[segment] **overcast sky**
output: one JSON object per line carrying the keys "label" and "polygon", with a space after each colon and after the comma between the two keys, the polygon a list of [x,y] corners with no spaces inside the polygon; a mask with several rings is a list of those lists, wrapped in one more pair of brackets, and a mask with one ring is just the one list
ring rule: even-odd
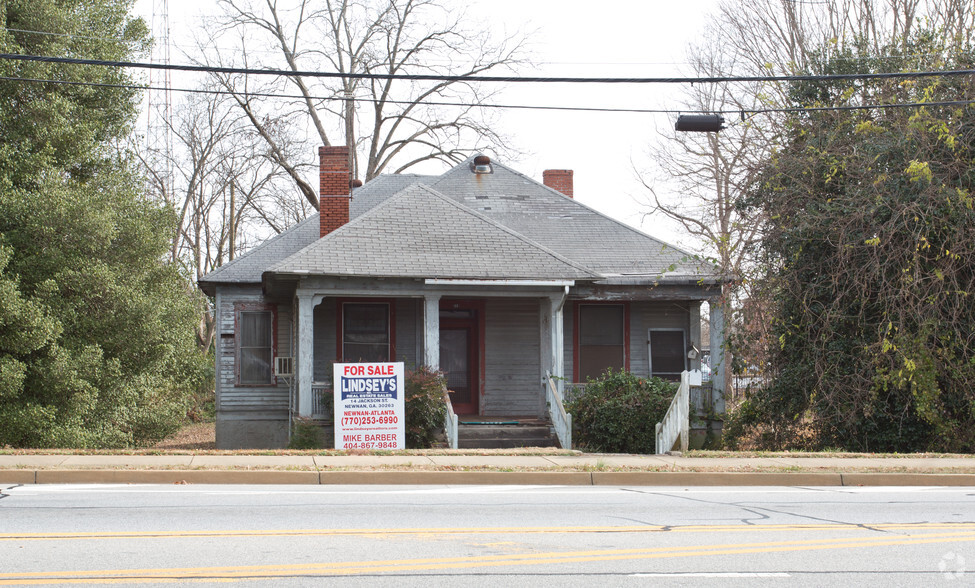
{"label": "overcast sky", "polygon": [[[531,56],[539,68],[523,74],[593,77],[653,77],[688,74],[685,55],[687,45],[699,35],[706,15],[715,9],[719,0],[683,0],[675,3],[658,0],[605,0],[598,2],[555,0],[492,0],[476,2],[444,1],[449,5],[465,8],[498,34],[532,30]],[[652,167],[645,150],[660,130],[672,128],[676,115],[504,110],[497,116],[502,130],[526,156],[517,161],[502,162],[540,181],[543,169],[574,169],[576,200],[674,244],[691,245],[671,227],[656,219],[644,219],[646,191],[634,170]],[[507,87],[497,102],[564,106],[675,109],[680,107],[679,88],[673,86],[589,85],[538,84]],[[184,62],[178,47],[187,41],[186,32],[199,23],[196,17],[202,9],[212,9],[213,2],[193,0],[169,0],[172,63]],[[135,10],[151,24],[153,0],[139,0]],[[439,173],[442,168],[416,170],[422,173]],[[173,86],[181,86],[174,74]]]}

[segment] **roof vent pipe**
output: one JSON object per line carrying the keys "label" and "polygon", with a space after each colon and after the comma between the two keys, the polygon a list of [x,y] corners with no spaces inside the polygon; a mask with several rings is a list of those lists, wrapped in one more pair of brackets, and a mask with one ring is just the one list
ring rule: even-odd
{"label": "roof vent pipe", "polygon": [[491,161],[489,157],[485,155],[479,155],[474,158],[473,162],[472,171],[477,174],[488,174],[492,173]]}

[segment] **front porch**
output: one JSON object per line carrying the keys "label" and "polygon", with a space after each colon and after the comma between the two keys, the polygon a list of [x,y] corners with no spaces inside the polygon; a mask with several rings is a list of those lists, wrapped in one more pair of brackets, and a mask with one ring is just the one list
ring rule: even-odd
{"label": "front porch", "polygon": [[[302,281],[294,292],[294,336],[295,376],[291,405],[291,415],[322,421],[330,419],[333,365],[338,362],[377,361],[403,361],[408,368],[424,365],[445,372],[453,411],[466,423],[515,421],[539,426],[550,421],[543,382],[546,373],[562,374],[562,309],[570,282],[465,281],[439,280],[382,281],[332,280],[314,278]],[[485,425],[459,424],[458,429],[485,431]],[[470,433],[472,439],[483,437],[483,433]],[[536,433],[529,440],[543,440]]]}
{"label": "front porch", "polygon": [[[701,346],[699,289],[671,291],[660,288],[628,291],[623,301],[615,291],[573,288],[573,281],[396,279],[334,278],[311,276],[298,279],[279,295],[292,304],[291,345],[295,366],[288,415],[322,421],[331,420],[331,391],[334,363],[403,361],[408,369],[424,365],[445,372],[452,411],[444,426],[450,446],[457,447],[465,437],[473,447],[485,426],[526,427],[527,423],[556,430],[562,446],[571,447],[571,419],[562,406],[567,381],[577,376],[586,359],[612,357],[612,369],[626,369],[641,376],[662,375],[701,368],[697,351]],[[615,317],[623,326],[604,328],[584,313],[591,308],[599,310],[595,316]],[[709,405],[717,415],[723,410],[719,376]],[[711,305],[712,326],[722,324],[717,305]],[[721,349],[720,331],[712,330],[712,348]],[[513,421],[517,425],[475,425],[474,423]],[[720,374],[723,362],[719,360],[715,374]]]}

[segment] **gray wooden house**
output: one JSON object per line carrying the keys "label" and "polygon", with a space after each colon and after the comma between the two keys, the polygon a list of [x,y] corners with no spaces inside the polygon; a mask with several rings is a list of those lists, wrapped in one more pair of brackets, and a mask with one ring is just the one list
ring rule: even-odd
{"label": "gray wooden house", "polygon": [[[720,297],[721,278],[688,254],[573,200],[570,170],[548,170],[542,183],[480,155],[438,176],[385,175],[352,189],[345,147],[321,147],[321,212],[201,278],[200,287],[214,299],[217,316],[216,361],[217,447],[284,447],[292,417],[331,418],[321,409],[321,394],[329,390],[333,363],[355,361],[404,361],[408,367],[424,364],[446,371],[453,410],[463,419],[545,422],[549,417],[546,382],[582,382],[611,368],[674,379],[682,370],[699,368],[701,302]],[[722,318],[712,303],[710,349],[721,350]]]}

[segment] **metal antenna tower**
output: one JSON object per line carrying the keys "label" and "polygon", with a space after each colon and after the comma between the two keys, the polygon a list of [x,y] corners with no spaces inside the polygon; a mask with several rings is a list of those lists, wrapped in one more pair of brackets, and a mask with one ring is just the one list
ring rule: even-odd
{"label": "metal antenna tower", "polygon": [[[159,195],[167,202],[173,202],[173,179],[172,100],[172,86],[170,69],[150,69],[149,79],[147,144],[149,160],[153,172],[158,175],[159,181],[156,187],[163,192]],[[154,40],[151,52],[151,63],[170,65],[170,41],[168,0],[153,0],[152,32]]]}

